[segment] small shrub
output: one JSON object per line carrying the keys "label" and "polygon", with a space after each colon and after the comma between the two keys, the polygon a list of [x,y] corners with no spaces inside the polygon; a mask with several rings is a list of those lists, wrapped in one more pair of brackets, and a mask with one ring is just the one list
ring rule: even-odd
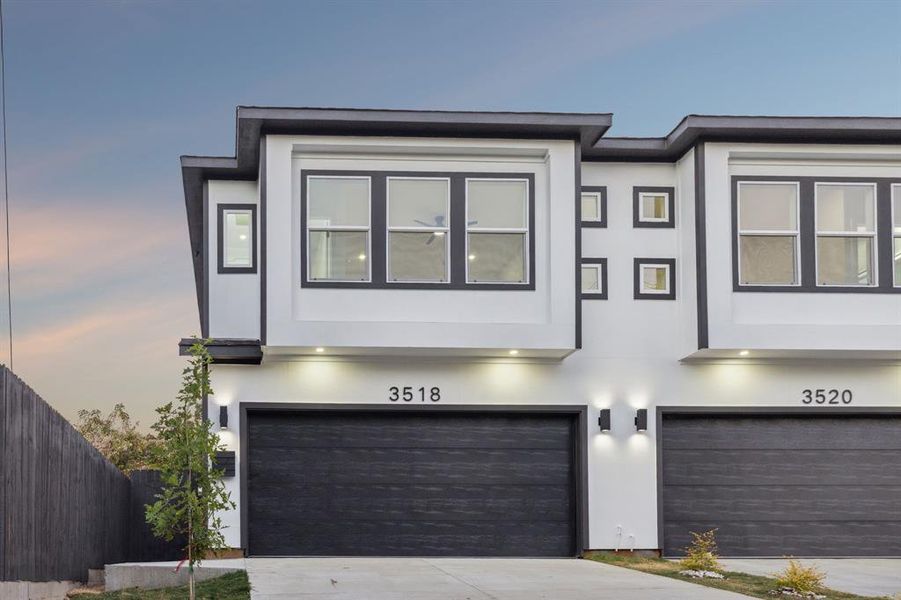
{"label": "small shrub", "polygon": [[814,566],[805,566],[795,559],[789,559],[789,563],[784,570],[776,574],[776,581],[778,586],[791,589],[799,593],[810,593],[820,591],[823,587],[825,575]]}
{"label": "small shrub", "polygon": [[692,537],[692,542],[689,546],[685,548],[686,556],[680,561],[680,565],[684,570],[697,571],[709,571],[719,573],[723,572],[724,570],[718,559],[718,551],[715,536],[717,530],[713,529],[702,533],[690,532]]}

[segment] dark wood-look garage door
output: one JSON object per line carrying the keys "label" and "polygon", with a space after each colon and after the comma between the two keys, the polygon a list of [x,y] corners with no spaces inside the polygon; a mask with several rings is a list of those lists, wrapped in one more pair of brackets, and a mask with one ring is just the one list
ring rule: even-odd
{"label": "dark wood-look garage door", "polygon": [[689,531],[699,532],[715,528],[723,556],[901,556],[901,416],[815,415],[747,416],[662,415],[662,513],[665,555],[677,555],[690,541]]}
{"label": "dark wood-look garage door", "polygon": [[386,412],[252,411],[247,416],[247,551],[253,555],[573,556],[575,552],[575,418],[571,415],[390,411]]}

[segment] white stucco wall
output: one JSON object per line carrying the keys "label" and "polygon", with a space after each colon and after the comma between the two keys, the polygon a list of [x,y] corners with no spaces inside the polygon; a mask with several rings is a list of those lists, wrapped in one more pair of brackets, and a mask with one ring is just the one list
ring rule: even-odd
{"label": "white stucco wall", "polygon": [[[258,206],[258,182],[234,181],[209,181],[207,191],[208,213],[207,234],[210,241],[207,270],[209,281],[209,336],[213,338],[235,338],[258,339],[260,318],[260,296],[259,267],[254,274],[218,273],[218,231],[217,208],[219,204],[250,204]],[[254,239],[258,246],[258,263],[259,261],[259,210],[257,216],[258,228],[254,235]]]}
{"label": "white stucco wall", "polygon": [[[563,354],[575,347],[574,271],[575,149],[572,141],[418,139],[273,136],[267,136],[267,344],[272,347],[354,349],[480,349],[561,350]],[[535,175],[535,291],[343,289],[325,289],[300,286],[300,171],[304,169],[329,169],[484,172],[527,172]]]}
{"label": "white stucco wall", "polygon": [[[840,350],[901,351],[901,294],[867,293],[776,293],[732,292],[732,271],[731,176],[736,175],[858,177],[901,177],[901,148],[881,146],[777,145],[708,143],[706,147],[706,211],[708,308],[710,349]],[[880,277],[891,277],[891,273],[880,273]],[[883,245],[890,240],[878,240]]]}
{"label": "white stucco wall", "polygon": [[[582,184],[608,186],[608,228],[582,230],[582,256],[608,258],[608,300],[583,300],[583,347],[561,361],[525,358],[397,357],[278,356],[271,348],[261,366],[216,366],[213,371],[215,398],[209,413],[215,421],[219,402],[228,406],[230,430],[221,434],[224,444],[238,451],[240,402],[370,403],[387,405],[390,386],[441,387],[441,404],[470,405],[568,404],[588,406],[588,508],[590,548],[657,548],[656,406],[803,407],[802,390],[809,388],[851,389],[854,408],[901,406],[901,367],[898,363],[804,359],[720,359],[703,362],[679,362],[697,348],[694,218],[694,155],[690,152],[675,164],[584,163]],[[428,344],[439,333],[461,346],[524,346],[534,336],[538,344],[571,343],[572,256],[565,256],[573,241],[554,215],[537,230],[552,238],[551,256],[543,259],[553,285],[535,294],[544,309],[527,300],[506,303],[503,323],[484,322],[501,309],[489,300],[480,314],[478,304],[452,303],[454,312],[434,312],[423,291],[371,292],[365,303],[372,312],[360,316],[345,292],[329,290],[320,298],[299,287],[295,199],[291,188],[297,167],[296,138],[272,138],[269,142],[270,211],[270,235],[269,336],[273,344],[322,345],[358,344],[376,346]],[[901,296],[849,294],[736,294],[732,292],[730,201],[727,182],[731,172],[746,165],[729,165],[729,145],[707,144],[707,263],[711,346],[729,348],[885,347],[901,343]],[[633,257],[677,258],[677,300],[633,300]],[[636,229],[632,227],[632,186],[675,186],[676,225],[675,229]],[[536,176],[545,168],[548,188],[572,197],[571,171],[535,164]],[[240,511],[224,514],[227,543],[240,546]],[[549,147],[550,166],[558,155],[562,163],[572,149],[545,142],[527,142],[524,148]],[[632,422],[637,408],[649,408],[649,431],[637,433]],[[612,409],[612,432],[600,433],[596,424],[600,408]],[[226,484],[240,506],[240,453],[237,475]],[[448,157],[424,162],[432,169]],[[446,309],[449,295],[436,303]]]}
{"label": "white stucco wall", "polygon": [[[851,389],[854,395],[853,407],[901,405],[901,366],[844,362],[766,364],[735,361],[712,364],[680,364],[675,353],[647,357],[607,355],[602,333],[607,324],[598,312],[586,313],[586,347],[563,361],[548,362],[502,359],[461,361],[420,359],[371,360],[312,357],[300,360],[268,362],[261,366],[216,366],[213,371],[215,399],[209,416],[216,421],[219,402],[229,405],[229,431],[220,434],[229,449],[239,450],[239,402],[370,403],[388,405],[388,388],[393,385],[440,386],[443,404],[573,404],[589,406],[588,425],[589,548],[613,548],[617,545],[616,528],[621,525],[625,536],[635,534],[635,548],[657,548],[656,451],[654,408],[663,405],[802,407],[801,390],[811,387]],[[227,544],[240,546],[240,513],[236,510],[224,515]],[[649,431],[637,434],[632,421],[637,408],[649,408]],[[601,434],[596,426],[600,408],[612,408],[612,432]],[[240,505],[240,458],[237,477],[227,480],[227,487]]]}

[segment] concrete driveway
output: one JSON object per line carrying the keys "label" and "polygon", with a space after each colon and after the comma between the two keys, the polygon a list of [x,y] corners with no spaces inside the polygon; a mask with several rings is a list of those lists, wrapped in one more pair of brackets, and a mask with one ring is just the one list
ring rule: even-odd
{"label": "concrete driveway", "polygon": [[[901,559],[813,559],[799,559],[803,565],[817,565],[826,575],[826,586],[835,590],[866,596],[885,596],[891,598],[901,594]],[[771,575],[785,568],[787,559],[721,559],[727,570],[743,572],[754,575]]]}
{"label": "concrete driveway", "polygon": [[643,600],[656,599],[679,600],[739,600],[747,597],[670,579],[584,560],[570,559],[502,559],[340,558],[255,558],[245,560],[252,589],[252,600],[285,600],[289,598],[308,600],[484,600]]}

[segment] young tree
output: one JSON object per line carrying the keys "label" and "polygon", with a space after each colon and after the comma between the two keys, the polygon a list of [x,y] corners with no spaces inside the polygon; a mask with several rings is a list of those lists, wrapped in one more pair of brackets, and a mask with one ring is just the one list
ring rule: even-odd
{"label": "young tree", "polygon": [[225,547],[221,521],[217,514],[223,510],[235,507],[222,481],[223,471],[214,469],[211,462],[216,452],[221,449],[219,439],[202,410],[204,396],[211,394],[210,377],[211,359],[204,342],[197,342],[190,348],[191,360],[183,372],[182,386],[175,401],[156,409],[160,419],[153,427],[160,441],[157,457],[163,486],[154,504],[147,506],[146,517],[155,535],[170,541],[177,535],[183,535],[186,541],[185,556],[189,570],[189,600],[195,600],[194,567],[208,555]]}
{"label": "young tree", "polygon": [[115,405],[112,411],[105,417],[99,409],[89,410],[82,409],[78,413],[77,430],[112,463],[128,475],[134,470],[155,468],[154,455],[158,442],[152,434],[139,432],[137,422],[132,423],[130,416],[122,403]]}

